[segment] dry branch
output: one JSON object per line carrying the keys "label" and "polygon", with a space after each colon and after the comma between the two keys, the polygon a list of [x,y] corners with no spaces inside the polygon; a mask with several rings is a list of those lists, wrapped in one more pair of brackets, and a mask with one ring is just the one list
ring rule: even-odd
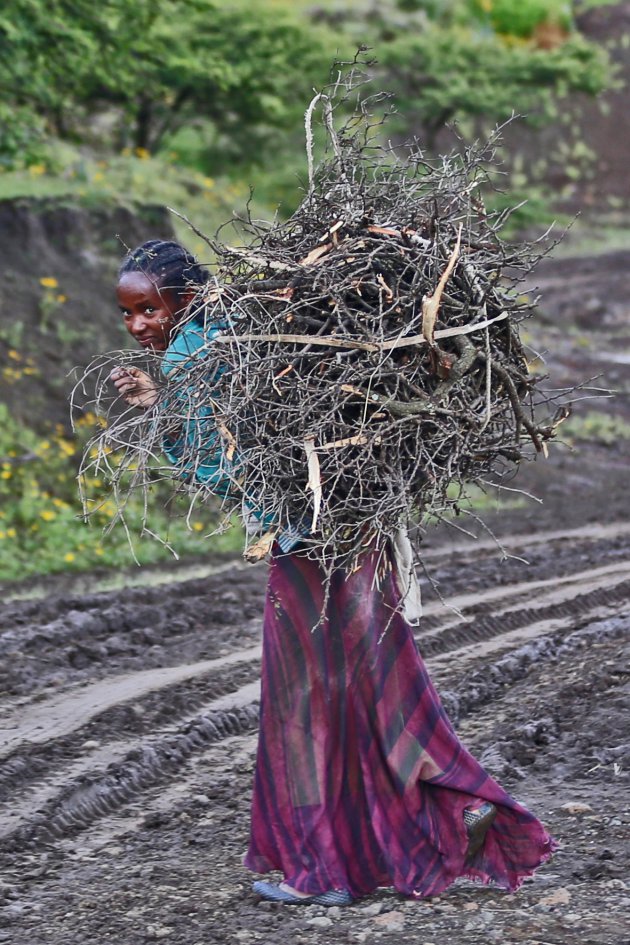
{"label": "dry branch", "polygon": [[[291,219],[265,226],[249,219],[250,243],[242,248],[211,242],[219,257],[216,281],[195,317],[198,331],[219,325],[222,332],[170,377],[157,408],[144,414],[126,410],[92,445],[83,469],[108,471],[121,509],[130,488],[147,489],[155,475],[173,475],[160,458],[164,439],[180,430],[180,452],[174,472],[181,486],[204,500],[214,489],[203,477],[212,450],[221,447],[229,468],[223,504],[226,521],[246,502],[274,527],[247,555],[263,553],[277,533],[288,526],[301,528],[308,551],[327,563],[342,554],[352,563],[369,542],[383,543],[401,528],[423,521],[427,515],[457,512],[467,484],[504,480],[520,462],[543,450],[555,431],[554,421],[543,417],[548,399],[528,372],[519,337],[519,323],[532,313],[534,303],[520,298],[518,284],[543,254],[538,245],[504,243],[500,235],[501,217],[486,213],[476,194],[493,165],[495,141],[430,163],[415,142],[403,154],[374,146],[369,109],[336,132],[333,128],[334,100],[323,94],[308,110],[306,124],[309,135],[316,105],[323,104],[331,154],[316,170],[309,162],[309,189]],[[117,450],[117,464],[111,462],[107,450]]]}

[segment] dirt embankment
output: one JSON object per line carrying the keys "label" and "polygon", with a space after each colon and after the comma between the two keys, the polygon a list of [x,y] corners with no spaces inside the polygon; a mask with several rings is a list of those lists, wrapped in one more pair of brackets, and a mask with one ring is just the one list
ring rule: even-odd
{"label": "dirt embankment", "polygon": [[126,247],[132,247],[149,238],[174,238],[167,211],[159,207],[143,207],[132,210],[119,206],[82,207],[59,200],[30,200],[22,198],[0,201],[0,257],[3,263],[0,284],[0,362],[13,370],[0,373],[0,401],[7,404],[15,417],[35,428],[47,422],[68,423],[68,393],[72,383],[66,374],[76,365],[86,365],[94,355],[126,345],[125,336],[114,297],[115,274]]}

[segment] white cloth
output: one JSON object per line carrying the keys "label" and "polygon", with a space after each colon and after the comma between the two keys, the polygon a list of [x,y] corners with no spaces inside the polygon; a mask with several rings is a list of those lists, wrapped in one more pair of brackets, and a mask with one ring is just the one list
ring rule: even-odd
{"label": "white cloth", "polygon": [[417,625],[422,615],[422,607],[420,586],[415,572],[412,547],[406,528],[400,528],[395,535],[393,541],[393,551],[399,586],[403,602],[403,616],[410,625]]}

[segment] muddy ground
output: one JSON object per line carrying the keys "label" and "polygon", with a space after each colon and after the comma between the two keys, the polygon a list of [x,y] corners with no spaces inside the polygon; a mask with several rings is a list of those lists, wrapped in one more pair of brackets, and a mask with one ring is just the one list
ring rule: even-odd
{"label": "muddy ground", "polygon": [[[425,562],[448,607],[423,579],[426,612],[418,642],[462,738],[502,784],[537,813],[561,843],[561,851],[514,895],[460,881],[439,898],[409,902],[386,890],[344,909],[290,908],[258,902],[249,890],[252,877],[243,870],[256,734],[261,617],[266,567],[214,561],[187,581],[183,570],[151,575],[156,583],[110,591],[64,581],[49,583],[45,597],[8,599],[0,607],[2,715],[0,719],[0,941],[18,945],[140,945],[156,941],[181,945],[226,943],[430,943],[521,945],[620,945],[630,942],[628,853],[628,654],[630,650],[630,534],[627,439],[608,445],[575,439],[573,452],[553,448],[549,460],[531,465],[514,484],[541,494],[545,503],[511,506],[484,515],[509,555],[503,561],[495,543],[472,519],[461,522],[481,535],[475,542],[455,530],[427,535]],[[547,300],[536,332],[537,346],[554,352],[548,363],[558,385],[603,372],[599,386],[614,386],[618,396],[601,407],[629,423],[630,376],[627,256],[602,258],[592,272],[582,260],[550,264],[541,273]]]}

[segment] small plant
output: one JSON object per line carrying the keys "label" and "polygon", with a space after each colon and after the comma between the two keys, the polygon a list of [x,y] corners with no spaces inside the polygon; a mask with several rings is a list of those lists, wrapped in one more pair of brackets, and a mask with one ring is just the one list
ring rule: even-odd
{"label": "small plant", "polygon": [[39,281],[44,291],[39,303],[40,317],[40,322],[39,327],[42,332],[47,333],[50,325],[52,316],[59,308],[63,304],[67,301],[67,297],[60,291],[58,282],[55,277],[42,277]]}
{"label": "small plant", "polygon": [[559,438],[572,445],[581,442],[595,442],[607,446],[611,446],[621,440],[630,440],[630,425],[620,417],[596,411],[590,411],[586,413],[574,415],[562,426]]}
{"label": "small plant", "polygon": [[[95,477],[90,484],[96,508],[91,524],[84,523],[76,486],[76,464],[89,431],[99,422],[94,416],[86,416],[78,421],[78,438],[70,439],[62,426],[56,426],[44,437],[17,423],[5,405],[0,404],[0,582],[17,581],[34,574],[87,570],[97,567],[126,567],[135,561],[146,564],[170,558],[172,554],[167,547],[155,541],[143,540],[140,534],[143,510],[140,503],[127,509],[127,517],[133,536],[133,552],[124,529],[116,529],[105,536],[103,528],[111,519],[114,510],[104,497],[106,484]],[[175,508],[166,509],[161,496],[156,494],[155,511],[152,523],[168,540],[175,553],[182,555],[199,555],[208,549],[202,537],[213,529],[215,513],[209,508],[203,508],[187,524]],[[242,542],[237,528],[228,534],[213,540],[212,549],[222,551],[233,550]]]}

